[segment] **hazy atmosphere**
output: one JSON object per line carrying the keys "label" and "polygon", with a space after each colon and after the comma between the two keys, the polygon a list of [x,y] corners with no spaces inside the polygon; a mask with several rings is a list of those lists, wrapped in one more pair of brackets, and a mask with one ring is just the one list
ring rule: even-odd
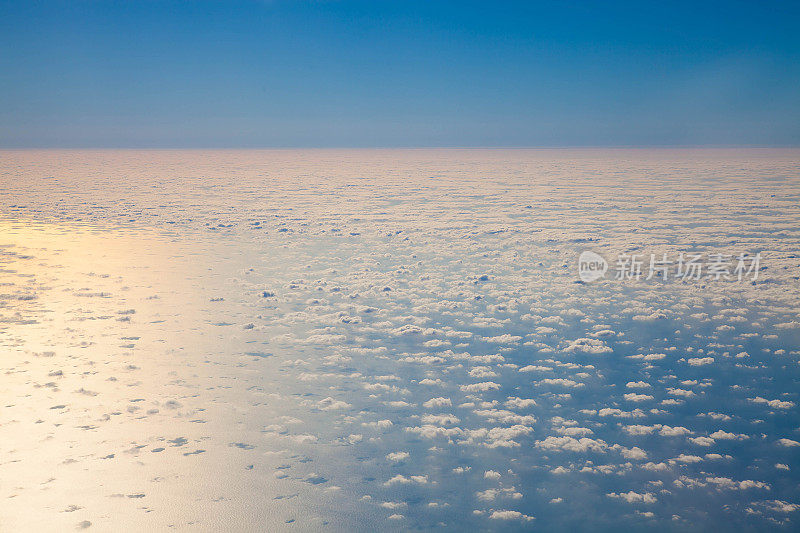
{"label": "hazy atmosphere", "polygon": [[798,531],[800,519],[800,64],[796,3],[374,2],[281,0],[256,2],[1,2],[0,19],[0,532],[372,532],[376,531],[613,532]]}

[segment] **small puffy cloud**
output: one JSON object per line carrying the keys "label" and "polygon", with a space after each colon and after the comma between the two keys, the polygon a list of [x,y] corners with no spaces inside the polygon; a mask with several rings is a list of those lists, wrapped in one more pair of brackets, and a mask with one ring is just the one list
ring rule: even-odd
{"label": "small puffy cloud", "polygon": [[563,350],[568,353],[573,352],[580,352],[590,354],[602,354],[614,351],[602,341],[594,338],[580,338],[570,342],[568,346]]}
{"label": "small puffy cloud", "polygon": [[514,397],[509,397],[504,403],[505,406],[509,408],[525,408],[536,405],[536,401],[534,399]]}
{"label": "small puffy cloud", "polygon": [[627,401],[635,402],[639,402],[653,400],[654,398],[653,396],[649,395],[633,393],[626,393],[623,398]]}
{"label": "small puffy cloud", "polygon": [[761,481],[747,480],[738,481],[725,477],[715,477],[709,476],[704,480],[708,483],[714,485],[721,490],[740,490],[757,489],[770,490],[770,485]]}
{"label": "small puffy cloud", "polygon": [[772,500],[763,503],[771,510],[775,512],[787,513],[794,512],[800,510],[800,504],[792,503],[780,500]]}
{"label": "small puffy cloud", "polygon": [[602,408],[598,411],[598,415],[602,417],[611,416],[621,418],[641,418],[646,416],[644,412],[640,409],[635,409],[631,411],[625,411],[615,408]]}
{"label": "small puffy cloud", "polygon": [[558,437],[554,436],[550,436],[540,441],[536,441],[535,445],[540,448],[548,450],[557,450],[577,452],[582,452],[591,451],[603,453],[607,450],[608,446],[605,441],[592,439],[585,437],[578,439],[567,436]]}
{"label": "small puffy cloud", "polygon": [[475,414],[479,416],[486,417],[489,421],[507,424],[533,424],[536,422],[536,418],[531,415],[522,415],[508,410],[496,409],[480,409],[475,411]]}
{"label": "small puffy cloud", "polygon": [[422,425],[424,426],[406,427],[405,431],[417,434],[424,438],[432,439],[441,438],[451,439],[455,437],[463,435],[464,431],[461,429],[456,427],[452,428],[447,428],[434,425]]}
{"label": "small puffy cloud", "polygon": [[651,426],[644,426],[637,424],[631,424],[630,426],[626,426],[622,428],[630,435],[650,435],[660,427],[659,425]]}
{"label": "small puffy cloud", "polygon": [[386,455],[386,459],[393,462],[397,462],[402,461],[409,458],[410,454],[404,451],[400,451],[396,452],[392,452]]}
{"label": "small puffy cloud", "polygon": [[753,398],[748,398],[748,400],[754,403],[765,404],[772,408],[777,409],[789,409],[794,407],[796,403],[789,401],[782,401],[777,399],[769,400],[765,398],[761,397],[757,397]]}
{"label": "small puffy cloud", "polygon": [[459,390],[466,392],[485,392],[491,390],[498,390],[500,387],[500,385],[494,382],[489,381],[485,382],[481,382],[467,385],[461,385]]}
{"label": "small puffy cloud", "polygon": [[451,342],[439,339],[431,339],[423,343],[423,346],[430,348],[435,348],[445,346],[451,346]]}
{"label": "small puffy cloud", "polygon": [[736,434],[727,432],[719,430],[709,435],[711,438],[719,440],[743,440],[749,438],[747,435],[741,434]]}
{"label": "small puffy cloud", "polygon": [[422,404],[425,408],[431,408],[438,407],[451,406],[452,402],[450,398],[442,397],[435,397],[437,398],[432,398],[428,400]]}
{"label": "small puffy cloud", "polygon": [[666,425],[661,427],[659,434],[663,436],[680,436],[690,434],[691,432],[690,430],[682,426],[671,427]]}
{"label": "small puffy cloud", "polygon": [[640,448],[635,446],[629,449],[622,447],[620,450],[621,454],[627,459],[638,460],[645,460],[648,456],[646,452]]}
{"label": "small puffy cloud", "polygon": [[518,369],[518,372],[532,372],[536,371],[541,372],[552,372],[554,368],[545,366],[537,365],[526,365]]}
{"label": "small puffy cloud", "polygon": [[445,426],[458,424],[460,421],[460,419],[454,415],[450,414],[441,414],[437,415],[431,414],[426,414],[421,419],[424,424],[433,425]]}
{"label": "small puffy cloud", "polygon": [[628,358],[637,360],[650,361],[654,361],[664,359],[667,355],[663,353],[653,353],[651,354],[640,354],[628,356]]}
{"label": "small puffy cloud", "polygon": [[674,396],[678,396],[682,397],[689,398],[696,396],[696,395],[693,391],[677,388],[668,388],[667,393]]}
{"label": "small puffy cloud", "polygon": [[655,495],[651,493],[639,493],[632,491],[625,493],[608,493],[607,496],[611,498],[618,499],[625,501],[628,503],[644,503],[649,504],[654,503],[658,500]]}
{"label": "small puffy cloud", "polygon": [[690,437],[688,440],[694,444],[697,445],[706,447],[711,446],[716,443],[713,438],[702,436],[699,437]]}
{"label": "small puffy cloud", "polygon": [[428,483],[428,479],[427,475],[414,475],[407,477],[399,474],[384,482],[384,486],[390,486],[398,484],[424,484]]}
{"label": "small puffy cloud", "polygon": [[340,400],[336,400],[332,397],[328,397],[318,402],[318,408],[322,410],[335,410],[346,409],[352,406],[346,402]]}
{"label": "small puffy cloud", "polygon": [[381,507],[388,509],[395,509],[402,508],[407,506],[407,502],[395,502],[385,501],[380,504]]}
{"label": "small puffy cloud", "polygon": [[560,386],[570,388],[578,388],[586,386],[582,383],[577,382],[573,380],[562,378],[547,378],[539,381],[538,384],[551,385]]}
{"label": "small puffy cloud", "polygon": [[732,420],[732,417],[722,413],[711,412],[707,413],[701,413],[696,416],[702,417],[706,417],[711,418],[715,420],[721,420],[725,421]]}
{"label": "small puffy cloud", "polygon": [[387,429],[393,426],[392,420],[387,419],[382,420],[362,423],[362,426],[369,427],[376,429]]}
{"label": "small puffy cloud", "polygon": [[477,499],[484,501],[493,501],[499,498],[521,499],[524,496],[516,490],[514,486],[506,488],[493,488],[477,492],[476,495]]}
{"label": "small puffy cloud", "polygon": [[477,378],[490,378],[499,375],[490,368],[492,367],[484,366],[476,366],[469,371],[470,377]]}
{"label": "small puffy cloud", "polygon": [[695,455],[679,454],[681,455],[670,461],[673,462],[689,464],[696,463],[703,461],[703,458]]}
{"label": "small puffy cloud", "polygon": [[534,520],[534,517],[526,515],[518,511],[510,510],[494,510],[489,517],[490,519],[499,520],[511,520],[530,521]]}

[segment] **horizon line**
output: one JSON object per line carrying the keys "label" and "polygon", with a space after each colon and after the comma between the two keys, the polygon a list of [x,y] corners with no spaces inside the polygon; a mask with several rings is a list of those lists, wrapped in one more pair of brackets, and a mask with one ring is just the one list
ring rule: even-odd
{"label": "horizon line", "polygon": [[777,144],[773,145],[761,144],[705,144],[699,145],[683,144],[659,144],[657,145],[502,145],[433,145],[429,146],[419,145],[360,146],[356,145],[348,146],[298,145],[230,146],[218,145],[196,146],[139,146],[131,145],[109,146],[60,146],[56,145],[48,146],[0,146],[0,151],[73,150],[162,150],[166,151],[181,150],[335,150],[587,150],[608,149],[612,150],[635,149],[648,150],[691,149],[800,149],[800,144]]}

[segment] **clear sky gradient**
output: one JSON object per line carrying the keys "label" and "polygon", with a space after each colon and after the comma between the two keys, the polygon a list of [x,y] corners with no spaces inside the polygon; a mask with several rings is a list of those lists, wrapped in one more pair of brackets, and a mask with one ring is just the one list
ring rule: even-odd
{"label": "clear sky gradient", "polygon": [[465,2],[415,1],[107,2],[78,0],[67,2],[0,2],[0,147],[298,147],[759,145],[800,147],[800,4],[796,2]]}

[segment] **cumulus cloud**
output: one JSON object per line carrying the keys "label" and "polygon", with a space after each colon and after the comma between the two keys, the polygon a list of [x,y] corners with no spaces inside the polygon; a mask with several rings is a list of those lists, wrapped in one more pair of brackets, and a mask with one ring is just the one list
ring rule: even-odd
{"label": "cumulus cloud", "polygon": [[644,412],[640,409],[635,409],[631,411],[624,411],[617,408],[602,408],[597,412],[600,417],[605,417],[609,416],[621,418],[641,418],[646,416]]}
{"label": "cumulus cloud", "polygon": [[339,400],[337,400],[331,397],[326,398],[318,402],[318,408],[322,410],[335,410],[346,409],[352,406],[346,402]]}
{"label": "cumulus cloud", "polygon": [[425,414],[421,419],[424,424],[430,424],[443,426],[459,424],[460,419],[454,415],[450,414],[440,414],[436,415],[432,414]]}
{"label": "cumulus cloud", "polygon": [[667,388],[667,393],[671,395],[682,397],[689,398],[696,396],[696,395],[693,391],[677,388]]}
{"label": "cumulus cloud", "polygon": [[538,384],[559,386],[569,388],[578,388],[586,386],[584,383],[577,382],[573,380],[562,378],[547,378],[539,381]]}
{"label": "cumulus cloud", "polygon": [[749,436],[742,434],[737,434],[726,432],[722,430],[719,430],[709,435],[712,439],[722,440],[740,440],[747,439]]}
{"label": "cumulus cloud", "polygon": [[698,437],[691,437],[687,440],[696,445],[707,447],[711,446],[716,443],[713,438],[702,436]]}
{"label": "cumulus cloud", "polygon": [[650,504],[654,503],[658,500],[655,495],[651,493],[639,493],[632,491],[625,493],[609,493],[606,495],[610,498],[619,499],[629,503],[643,503]]}
{"label": "cumulus cloud", "polygon": [[541,372],[552,372],[554,368],[540,365],[526,365],[518,369],[518,372],[532,372],[536,371]]}
{"label": "cumulus cloud", "polygon": [[490,514],[489,518],[496,520],[511,520],[530,521],[534,520],[534,517],[526,515],[518,511],[510,510],[495,510]]}
{"label": "cumulus cloud", "polygon": [[492,382],[482,382],[460,386],[460,390],[466,392],[485,392],[491,390],[497,390],[501,387],[498,383]]}
{"label": "cumulus cloud", "polygon": [[765,398],[761,397],[757,397],[753,398],[748,398],[748,400],[754,403],[765,404],[772,408],[777,409],[789,409],[795,407],[795,403],[790,401],[782,401],[777,399],[769,400]]}
{"label": "cumulus cloud", "polygon": [[555,436],[550,436],[540,441],[536,441],[535,445],[540,448],[550,450],[556,450],[578,452],[584,452],[591,451],[603,453],[608,449],[608,445],[602,440],[597,440],[585,437],[577,439],[572,437],[566,436],[559,437]]}
{"label": "cumulus cloud", "polygon": [[403,475],[399,474],[393,477],[384,483],[385,486],[390,486],[400,484],[428,484],[428,475],[414,475],[407,477]]}
{"label": "cumulus cloud", "polygon": [[653,400],[654,398],[653,396],[649,395],[633,393],[626,393],[623,398],[627,401],[635,402],[639,402]]}
{"label": "cumulus cloud", "polygon": [[520,493],[513,487],[501,488],[492,488],[477,492],[476,494],[476,498],[482,501],[493,501],[499,498],[521,499],[524,496]]}
{"label": "cumulus cloud", "polygon": [[509,397],[504,403],[505,406],[509,408],[519,408],[521,409],[537,405],[535,399],[514,397]]}
{"label": "cumulus cloud", "polygon": [[397,451],[399,452],[392,452],[386,455],[386,459],[393,462],[397,462],[402,461],[409,458],[410,454],[408,452],[402,451],[403,452]]}
{"label": "cumulus cloud", "polygon": [[422,404],[425,408],[444,407],[453,405],[450,398],[440,397],[435,397],[437,398],[432,398],[428,400]]}
{"label": "cumulus cloud", "polygon": [[580,338],[570,342],[564,351],[568,353],[573,352],[578,352],[590,354],[600,354],[609,353],[613,351],[611,347],[607,346],[603,341],[593,338]]}
{"label": "cumulus cloud", "polygon": [[638,447],[635,446],[629,449],[622,447],[620,450],[621,454],[627,459],[638,460],[645,460],[648,456],[647,452]]}
{"label": "cumulus cloud", "polygon": [[652,353],[650,354],[641,354],[626,356],[631,359],[647,361],[655,361],[663,359],[667,356],[663,353]]}

